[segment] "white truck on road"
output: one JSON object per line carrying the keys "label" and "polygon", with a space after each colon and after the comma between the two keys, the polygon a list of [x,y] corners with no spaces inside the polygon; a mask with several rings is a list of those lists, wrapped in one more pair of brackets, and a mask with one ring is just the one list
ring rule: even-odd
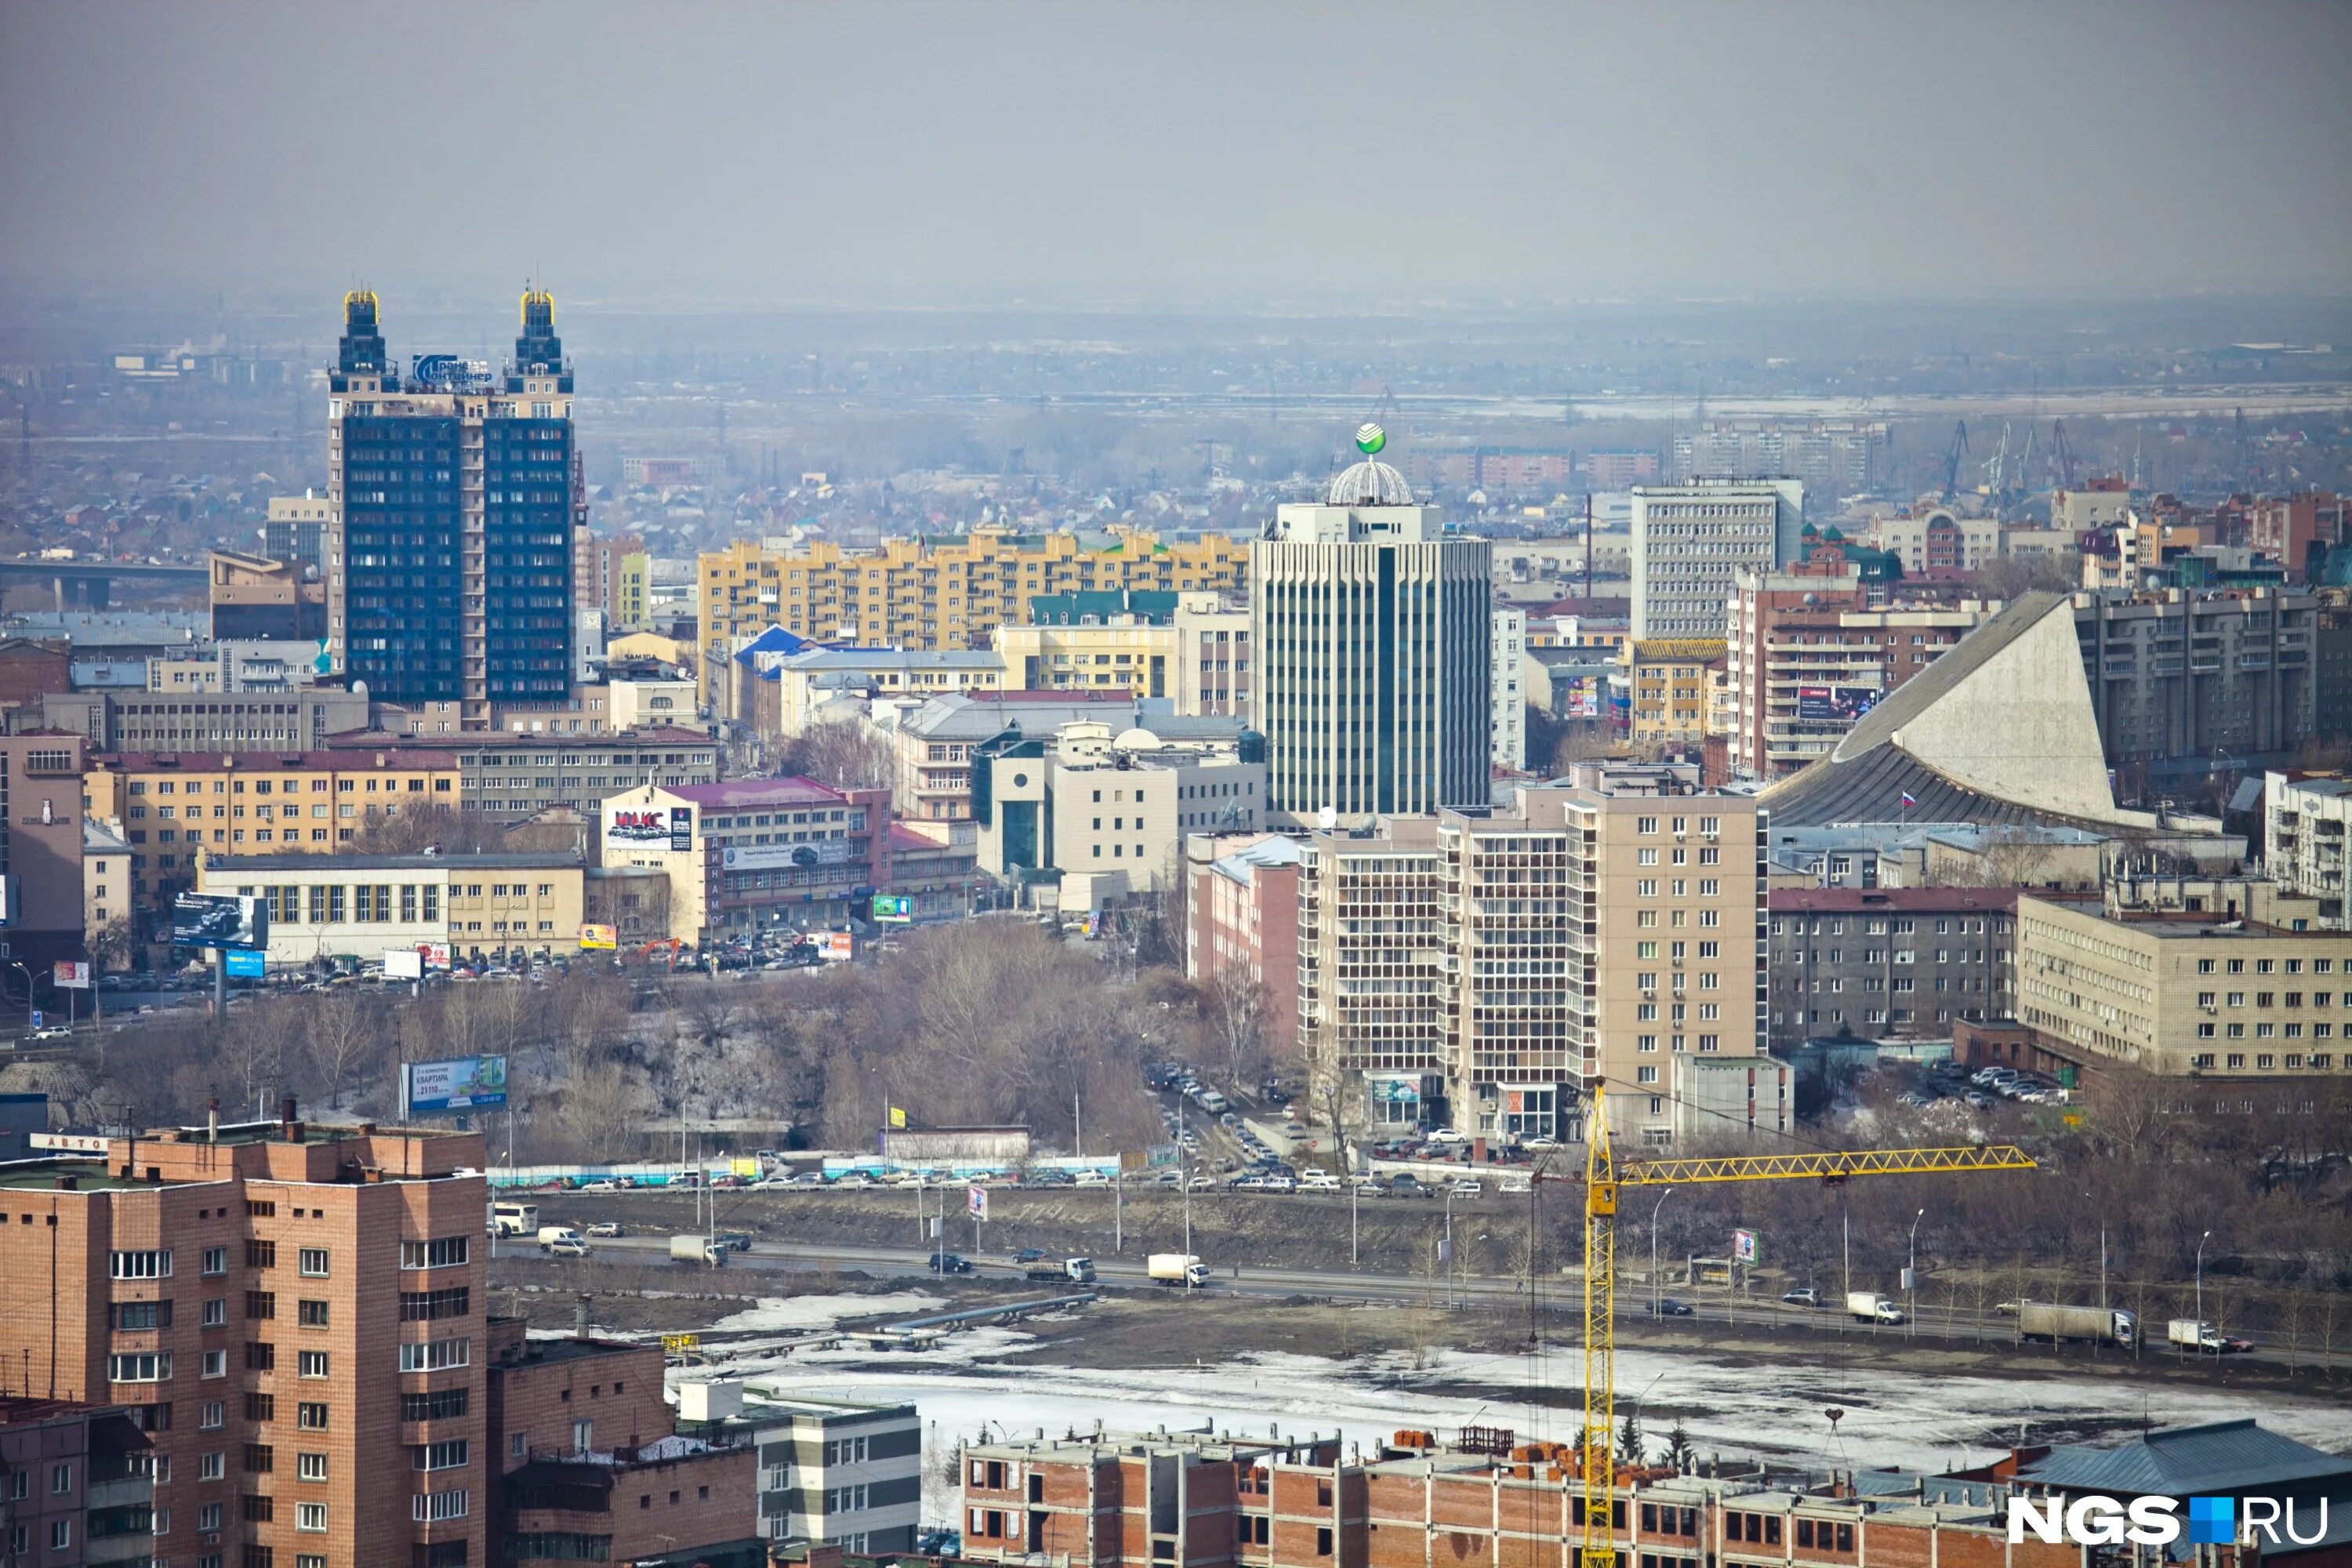
{"label": "white truck on road", "polygon": [[2137,1342],[2137,1322],[2132,1312],[2091,1306],[2068,1306],[2021,1300],[2017,1309],[2019,1336],[2022,1340],[2042,1340],[2054,1343],[2077,1339],[2130,1348]]}
{"label": "white truck on road", "polygon": [[1904,1312],[1891,1299],[1872,1291],[1848,1291],[1846,1298],[1846,1309],[1850,1316],[1857,1321],[1883,1324],[1899,1324],[1906,1321]]}
{"label": "white truck on road", "polygon": [[2210,1321],[2195,1319],[2172,1319],[2168,1323],[2168,1342],[2176,1347],[2215,1355],[2251,1351],[2253,1347],[2251,1342],[2223,1334]]}
{"label": "white truck on road", "polygon": [[1192,1289],[1205,1288],[1212,1279],[1206,1265],[1194,1254],[1152,1254],[1147,1258],[1147,1277],[1153,1281],[1168,1287]]}
{"label": "white truck on road", "polygon": [[696,1263],[714,1267],[724,1267],[730,1248],[725,1244],[714,1241],[699,1235],[675,1235],[670,1238],[669,1256],[673,1261]]}

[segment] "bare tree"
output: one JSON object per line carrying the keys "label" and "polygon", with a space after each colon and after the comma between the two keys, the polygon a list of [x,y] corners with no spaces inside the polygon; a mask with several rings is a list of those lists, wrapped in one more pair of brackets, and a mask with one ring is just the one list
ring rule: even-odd
{"label": "bare tree", "polygon": [[786,742],[779,755],[779,773],[808,777],[837,789],[892,788],[896,774],[896,753],[883,732],[858,720],[831,720],[816,722],[807,731]]}
{"label": "bare tree", "polygon": [[316,1082],[326,1094],[329,1110],[339,1109],[353,1069],[368,1058],[380,1052],[384,1043],[383,1016],[380,1005],[353,995],[332,995],[317,999],[317,1005],[307,1010],[307,1029],[303,1047]]}
{"label": "bare tree", "polygon": [[1266,1038],[1270,1009],[1266,987],[1240,963],[1219,964],[1202,988],[1202,1014],[1213,1028],[1225,1080],[1234,1086],[1254,1085],[1262,1073],[1267,1058]]}

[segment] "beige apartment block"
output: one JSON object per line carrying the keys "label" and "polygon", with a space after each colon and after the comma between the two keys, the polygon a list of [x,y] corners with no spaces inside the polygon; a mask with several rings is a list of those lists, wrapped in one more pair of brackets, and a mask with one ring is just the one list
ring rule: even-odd
{"label": "beige apartment block", "polygon": [[1173,620],[1176,640],[1173,694],[1176,712],[1184,715],[1228,715],[1248,720],[1252,711],[1250,612],[1245,603],[1228,603],[1226,596],[1211,591],[1181,595]]}
{"label": "beige apartment block", "polygon": [[2054,1050],[2089,1065],[2119,1064],[2160,1076],[2304,1077],[2352,1073],[2352,945],[2341,932],[2292,930],[2220,911],[2146,913],[2113,912],[2097,902],[2072,903],[2024,896],[2019,900],[2016,941],[2016,1016]]}
{"label": "beige apartment block", "polygon": [[918,649],[984,648],[997,626],[1025,622],[1032,596],[1084,591],[1235,589],[1244,585],[1248,544],[1219,535],[1164,542],[1151,532],[1114,529],[1118,542],[1107,549],[1091,548],[1074,534],[1019,535],[988,528],[945,541],[893,539],[871,552],[852,551],[824,541],[786,550],[748,541],[698,557],[698,601],[707,700],[710,665],[773,624],[822,641],[844,640]]}
{"label": "beige apartment block", "polygon": [[993,646],[1007,672],[1007,688],[1034,691],[1124,688],[1140,698],[1170,697],[1174,689],[1178,632],[1172,625],[1156,625],[1134,616],[1115,616],[1100,625],[1002,625],[994,630]]}

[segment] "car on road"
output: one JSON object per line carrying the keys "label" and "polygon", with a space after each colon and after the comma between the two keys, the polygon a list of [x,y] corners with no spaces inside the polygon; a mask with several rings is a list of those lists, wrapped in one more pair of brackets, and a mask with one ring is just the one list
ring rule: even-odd
{"label": "car on road", "polygon": [[871,1178],[862,1173],[852,1172],[834,1178],[830,1184],[836,1189],[867,1189],[877,1185]]}
{"label": "car on road", "polygon": [[1017,1266],[1024,1266],[1042,1260],[1046,1255],[1043,1249],[1033,1247],[1024,1247],[1016,1250],[1010,1255],[1012,1263]]}
{"label": "car on road", "polygon": [[1819,1289],[1809,1287],[1792,1289],[1783,1293],[1780,1300],[1784,1304],[1819,1309],[1826,1304]]}
{"label": "car on road", "polygon": [[1450,1184],[1449,1192],[1455,1196],[1472,1198],[1483,1197],[1484,1188],[1482,1182],[1475,1178],[1459,1178]]}
{"label": "car on road", "polygon": [[1288,1194],[1297,1192],[1299,1184],[1296,1178],[1286,1174],[1269,1174],[1263,1178],[1263,1190],[1273,1193]]}
{"label": "car on road", "polygon": [[587,1242],[578,1237],[562,1237],[542,1241],[539,1245],[543,1254],[552,1257],[587,1258],[591,1250]]}
{"label": "car on road", "polygon": [[749,1186],[749,1179],[740,1175],[729,1173],[718,1175],[712,1178],[709,1184],[714,1189],[738,1189]]}
{"label": "car on road", "polygon": [[732,1251],[748,1253],[752,1244],[751,1237],[746,1233],[736,1231],[717,1232],[712,1238],[714,1244]]}
{"label": "car on road", "polygon": [[1533,1191],[1533,1182],[1526,1176],[1514,1175],[1503,1178],[1497,1187],[1503,1195],[1526,1195]]}
{"label": "car on road", "polygon": [[1202,1174],[1193,1176],[1188,1184],[1190,1190],[1196,1191],[1213,1190],[1218,1184],[1218,1179],[1213,1176]]}
{"label": "car on road", "polygon": [[943,1274],[969,1274],[973,1272],[973,1265],[961,1255],[950,1253],[935,1253],[930,1258],[928,1266],[934,1272]]}
{"label": "car on road", "polygon": [[1230,1179],[1227,1184],[1231,1191],[1263,1191],[1267,1188],[1268,1181],[1264,1175],[1255,1173],[1244,1173]]}
{"label": "car on road", "polygon": [[587,1226],[584,1234],[591,1238],[608,1237],[621,1237],[626,1234],[622,1223],[612,1221],[595,1223]]}
{"label": "car on road", "polygon": [[1388,1189],[1391,1194],[1397,1196],[1425,1198],[1434,1196],[1434,1189],[1409,1173],[1403,1173],[1391,1178]]}
{"label": "car on road", "polygon": [[614,1193],[622,1190],[619,1183],[611,1179],[595,1179],[583,1184],[578,1190],[583,1193]]}
{"label": "car on road", "polygon": [[1695,1316],[1693,1306],[1674,1298],[1666,1297],[1658,1299],[1652,1305],[1653,1315],[1662,1317]]}

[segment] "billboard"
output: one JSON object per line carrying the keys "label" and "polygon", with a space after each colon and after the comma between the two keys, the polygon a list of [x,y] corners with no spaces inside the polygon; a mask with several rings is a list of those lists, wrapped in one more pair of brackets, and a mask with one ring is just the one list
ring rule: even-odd
{"label": "billboard", "polygon": [[691,850],[693,843],[693,810],[688,807],[676,807],[669,812],[669,848],[680,852]]}
{"label": "billboard", "polygon": [[495,1109],[507,1103],[507,1058],[501,1054],[402,1064],[404,1096],[409,1112],[425,1112]]}
{"label": "billboard", "polygon": [[261,979],[266,978],[266,954],[258,949],[231,949],[224,951],[225,975],[231,978]]}
{"label": "billboard", "polygon": [[968,1211],[975,1221],[986,1219],[988,1208],[988,1194],[985,1188],[977,1185],[968,1188]]}
{"label": "billboard", "polygon": [[452,966],[450,948],[446,942],[419,944],[427,970],[449,971]]}
{"label": "billboard", "polygon": [[1757,1232],[1751,1229],[1735,1229],[1733,1239],[1733,1256],[1737,1261],[1753,1266],[1759,1261],[1759,1250]]}
{"label": "billboard", "polygon": [[722,851],[721,865],[725,870],[751,870],[792,867],[836,866],[849,864],[851,846],[847,839],[831,839],[802,844],[729,847]]}
{"label": "billboard", "polygon": [[424,956],[416,948],[393,948],[383,950],[382,957],[383,973],[386,978],[422,979],[425,970]]}
{"label": "billboard", "polygon": [[871,906],[871,918],[877,922],[909,923],[913,919],[911,896],[877,894],[873,897]]}
{"label": "billboard", "polygon": [[1368,1097],[1372,1103],[1393,1104],[1418,1104],[1422,1098],[1422,1079],[1420,1074],[1367,1074],[1365,1079]]}
{"label": "billboard", "polygon": [[582,950],[616,950],[618,945],[617,927],[610,924],[584,923],[579,928],[578,940]]}
{"label": "billboard", "polygon": [[1797,717],[1801,720],[1851,721],[1858,720],[1874,706],[1881,694],[1876,688],[1840,686],[1800,686],[1797,694]]}
{"label": "billboard", "polygon": [[664,807],[615,806],[608,810],[604,829],[605,842],[640,847],[669,847],[671,837],[669,814]]}
{"label": "billboard", "polygon": [[172,939],[174,944],[195,947],[264,949],[268,944],[268,917],[263,899],[184,892],[177,895],[173,910]]}
{"label": "billboard", "polygon": [[822,958],[828,962],[846,962],[854,957],[854,939],[849,932],[812,932],[811,940]]}
{"label": "billboard", "polygon": [[57,961],[53,965],[53,985],[61,988],[88,989],[91,984],[91,966],[88,962]]}

